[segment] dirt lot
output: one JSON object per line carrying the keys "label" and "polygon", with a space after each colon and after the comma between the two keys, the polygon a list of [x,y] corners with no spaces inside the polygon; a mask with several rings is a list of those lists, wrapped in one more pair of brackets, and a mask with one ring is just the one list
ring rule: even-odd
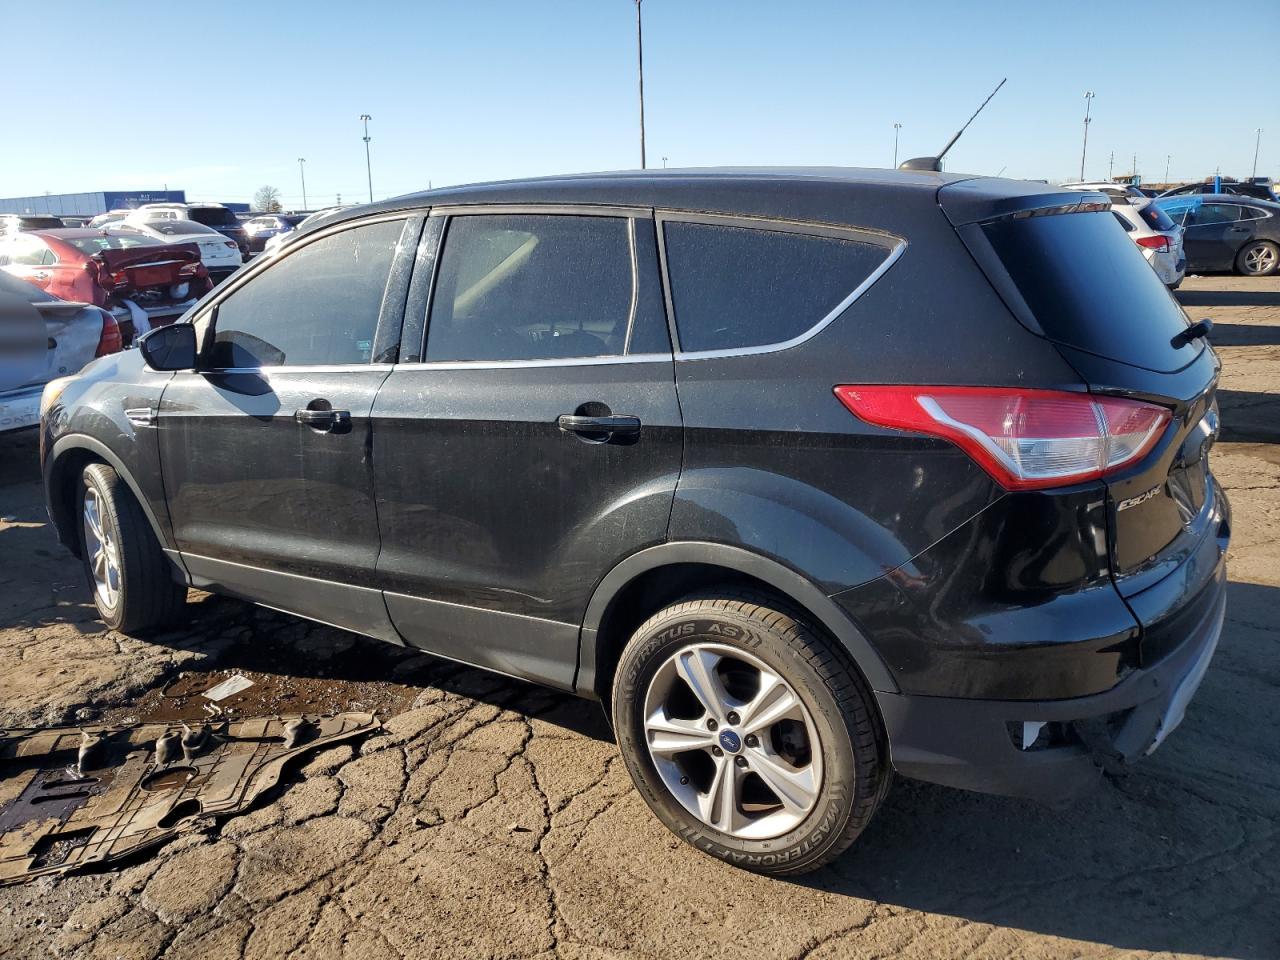
{"label": "dirt lot", "polygon": [[95,619],[78,566],[56,544],[42,514],[34,437],[0,439],[0,724],[68,723],[102,717],[161,716],[181,693],[235,670],[252,671],[269,693],[255,708],[399,710],[383,736],[318,754],[266,804],[115,871],[0,890],[0,957],[253,957],[872,957],[1280,956],[1280,699],[1280,280],[1189,279],[1181,296],[1193,317],[1212,316],[1222,358],[1224,440],[1215,450],[1215,472],[1231,494],[1235,517],[1227,629],[1213,667],[1183,726],[1145,766],[1062,811],[898,780],[872,828],[835,867],[796,882],[769,880],[732,869],[678,844],[647,812],[633,790],[594,706],[227,600],[204,597],[192,606],[190,625],[147,643],[106,632]]}

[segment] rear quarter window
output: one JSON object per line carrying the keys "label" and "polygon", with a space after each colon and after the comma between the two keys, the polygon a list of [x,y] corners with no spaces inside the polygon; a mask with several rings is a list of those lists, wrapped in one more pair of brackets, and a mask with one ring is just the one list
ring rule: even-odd
{"label": "rear quarter window", "polygon": [[681,352],[728,350],[783,344],[810,331],[842,304],[890,256],[892,248],[876,243],[733,224],[669,220],[663,223],[664,252]]}

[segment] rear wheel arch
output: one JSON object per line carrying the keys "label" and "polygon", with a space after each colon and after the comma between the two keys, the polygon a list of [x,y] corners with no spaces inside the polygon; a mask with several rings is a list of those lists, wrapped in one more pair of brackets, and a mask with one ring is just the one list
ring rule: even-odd
{"label": "rear wheel arch", "polygon": [[803,576],[775,561],[742,548],[713,543],[681,542],[653,546],[622,561],[599,583],[588,604],[582,626],[576,687],[579,694],[598,698],[607,705],[618,659],[635,629],[668,604],[696,592],[705,593],[709,588],[744,589],[772,596],[841,644],[873,691],[895,692],[899,689],[886,664],[859,630],[830,598]]}
{"label": "rear wheel arch", "polygon": [[170,540],[137,483],[119,457],[100,441],[86,435],[68,435],[55,442],[46,460],[44,478],[51,518],[57,530],[60,541],[79,558],[81,552],[78,528],[79,518],[78,500],[83,470],[91,463],[98,462],[111,466],[126,484],[141,508],[158,541],[164,549],[171,547]]}

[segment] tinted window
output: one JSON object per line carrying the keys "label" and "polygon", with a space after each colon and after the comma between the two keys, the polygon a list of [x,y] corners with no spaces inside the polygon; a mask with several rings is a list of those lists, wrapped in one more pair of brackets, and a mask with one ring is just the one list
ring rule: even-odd
{"label": "tinted window", "polygon": [[664,224],[665,254],[681,351],[732,349],[780,343],[801,335],[821,321],[886,259],[887,251],[881,246],[857,241],[727,225],[671,221]]}
{"label": "tinted window", "polygon": [[187,213],[191,220],[210,226],[237,226],[239,222],[231,210],[224,208],[190,208]]}
{"label": "tinted window", "polygon": [[1136,229],[1124,216],[1119,213],[1112,211],[1115,218],[1126,231],[1126,232],[1130,232]]}
{"label": "tinted window", "polygon": [[197,222],[184,220],[160,220],[146,223],[146,227],[151,230],[160,234],[176,236],[197,234],[218,235],[216,231]]}
{"label": "tinted window", "polygon": [[514,360],[583,357],[622,354],[632,310],[633,289],[630,242],[625,218],[609,217],[523,215],[454,217],[448,225],[428,323],[426,360]]}
{"label": "tinted window", "polygon": [[1165,232],[1173,230],[1176,224],[1160,207],[1153,203],[1149,203],[1139,209],[1138,213],[1146,224],[1154,231]]}
{"label": "tinted window", "polygon": [[1242,209],[1241,219],[1259,219],[1267,217],[1270,215],[1267,210],[1254,207],[1247,207]]}
{"label": "tinted window", "polygon": [[1202,225],[1232,222],[1239,218],[1241,208],[1233,204],[1213,203],[1204,203],[1199,208],[1192,211],[1187,222],[1196,225]]}
{"label": "tinted window", "polygon": [[1165,371],[1181,368],[1199,352],[1199,343],[1175,348],[1170,340],[1186,328],[1185,315],[1148,264],[1137,246],[1113,226],[1106,212],[1088,212],[1002,220],[983,226],[986,234],[1043,331],[1051,339],[1082,350],[1146,368]]}
{"label": "tinted window", "polygon": [[220,303],[217,309],[215,339],[211,360],[214,367],[254,367],[258,366],[367,363],[370,359],[380,306],[403,221],[387,221],[353,228],[297,248],[293,253],[278,260]]}

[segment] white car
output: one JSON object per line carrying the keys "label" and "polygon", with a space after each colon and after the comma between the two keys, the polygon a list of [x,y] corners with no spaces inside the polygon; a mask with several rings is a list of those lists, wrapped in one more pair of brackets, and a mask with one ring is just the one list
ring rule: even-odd
{"label": "white car", "polygon": [[88,221],[87,226],[96,229],[100,229],[112,224],[116,224],[124,220],[127,216],[134,211],[131,209],[116,209],[97,215]]}
{"label": "white car", "polygon": [[1186,259],[1183,248],[1183,229],[1148,197],[1135,187],[1107,182],[1074,182],[1063,184],[1065,189],[1104,193],[1111,201],[1113,214],[1139,248],[1162,282],[1171,289],[1177,289],[1185,277]]}
{"label": "white car", "polygon": [[132,233],[145,235],[169,243],[192,242],[199,247],[202,261],[214,283],[219,283],[240,267],[243,261],[238,244],[212,228],[194,221],[182,219],[135,222],[128,218],[123,222],[107,225],[106,233]]}
{"label": "white car", "polygon": [[182,203],[170,202],[145,204],[130,212],[123,222],[130,225],[145,224],[166,221],[190,221],[207,226],[235,241],[244,259],[248,260],[249,250],[248,235],[236,214],[230,208],[218,203]]}

